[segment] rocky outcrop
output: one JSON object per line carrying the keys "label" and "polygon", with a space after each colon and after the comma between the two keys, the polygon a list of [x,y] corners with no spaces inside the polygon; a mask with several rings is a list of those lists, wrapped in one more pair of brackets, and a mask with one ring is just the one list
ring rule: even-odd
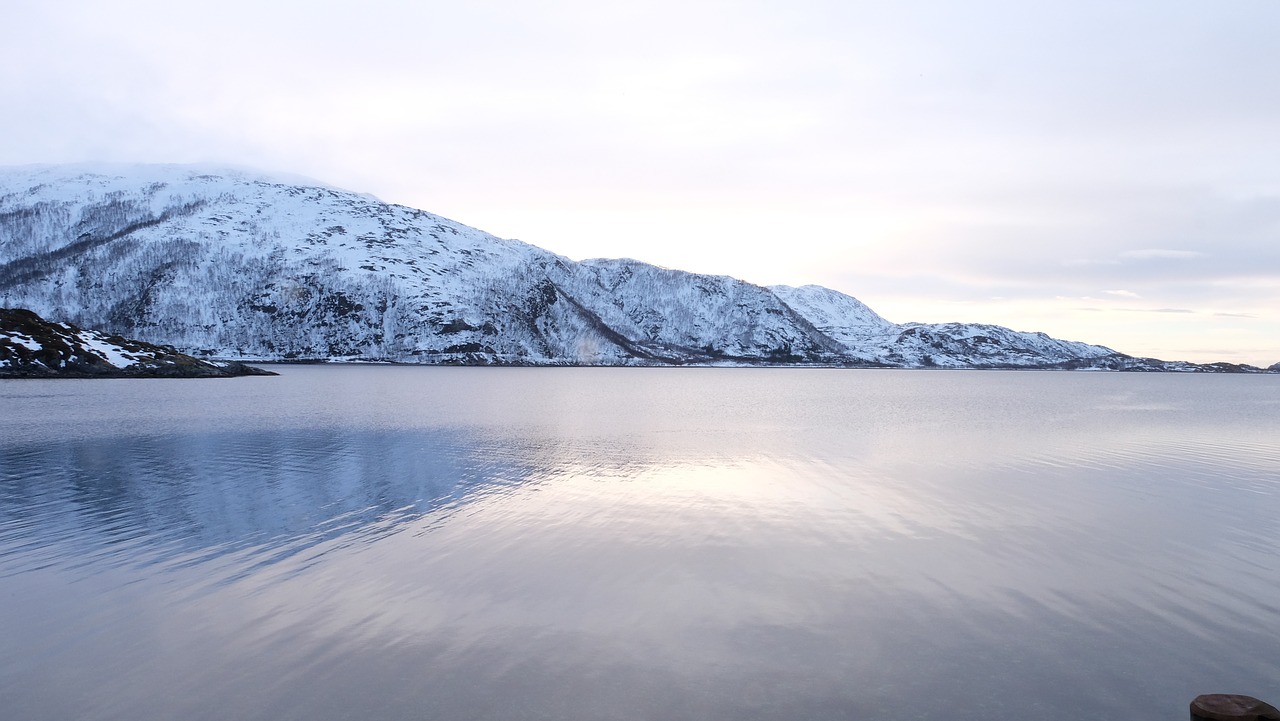
{"label": "rocky outcrop", "polygon": [[165,377],[173,378],[224,377],[248,375],[275,375],[270,372],[235,362],[211,362],[180,353],[171,347],[153,345],[91,330],[84,330],[70,324],[49,322],[29,310],[0,308],[0,378],[31,377]]}

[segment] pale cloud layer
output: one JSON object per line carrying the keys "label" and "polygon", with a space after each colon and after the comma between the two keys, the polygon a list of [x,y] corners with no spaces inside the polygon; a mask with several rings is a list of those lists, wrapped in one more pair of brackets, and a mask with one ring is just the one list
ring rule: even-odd
{"label": "pale cloud layer", "polygon": [[1129,353],[1195,360],[1280,361],[1280,105],[1279,3],[1158,1],[1049,3],[1005,2],[647,2],[618,7],[596,2],[197,2],[16,0],[5,5],[9,35],[0,47],[0,88],[8,112],[0,114],[0,164],[94,160],[227,163],[298,174],[436,212],[503,236],[519,238],[572,257],[629,256],[672,267],[734,275],[757,283],[821,283],[858,296],[892,320],[986,321],[1104,344]]}

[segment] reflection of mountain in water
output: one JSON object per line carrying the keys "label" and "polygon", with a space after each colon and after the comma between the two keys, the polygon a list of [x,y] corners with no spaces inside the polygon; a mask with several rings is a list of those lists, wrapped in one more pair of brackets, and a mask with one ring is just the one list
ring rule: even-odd
{"label": "reflection of mountain in water", "polygon": [[[351,534],[367,539],[387,534],[433,511],[447,514],[450,507],[489,492],[527,482],[535,473],[513,454],[484,453],[476,439],[460,431],[414,430],[347,432],[312,430],[269,434],[230,433],[90,439],[44,446],[0,447],[0,529],[0,549],[16,539],[45,546],[68,544],[96,553],[112,553],[112,547],[142,545],[152,552],[141,557],[154,562],[194,553],[207,558],[254,547],[271,554],[264,564]],[[69,556],[64,546],[58,556]]]}

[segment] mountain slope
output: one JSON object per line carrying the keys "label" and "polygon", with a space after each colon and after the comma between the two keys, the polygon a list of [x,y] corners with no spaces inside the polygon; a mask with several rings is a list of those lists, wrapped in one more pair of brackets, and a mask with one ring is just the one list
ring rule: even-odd
{"label": "mountain slope", "polygon": [[572,261],[527,244],[499,238],[426,212],[311,183],[284,182],[251,173],[176,166],[72,166],[0,169],[0,303],[108,332],[175,346],[195,355],[247,359],[371,359],[424,363],[557,364],[810,363],[871,366],[1040,367],[1118,355],[1108,349],[990,326],[892,324],[849,296],[813,286],[763,288],[735,279],[666,269],[631,260]]}
{"label": "mountain slope", "polygon": [[501,239],[431,214],[324,187],[291,185],[246,173],[204,173],[176,165],[118,168],[43,168],[7,170],[0,174],[0,301],[86,326],[144,337],[207,355],[258,359],[365,358],[437,363],[685,363],[724,357],[758,361],[779,356],[835,360],[840,348],[764,289],[729,278],[692,275],[623,260],[579,264],[523,243]]}
{"label": "mountain slope", "polygon": [[945,324],[891,323],[854,298],[822,287],[809,285],[802,287],[772,286],[771,290],[803,315],[812,320],[819,330],[841,343],[848,354],[862,357],[869,362],[891,366],[930,367],[1017,367],[1032,365],[1053,365],[1081,359],[1095,359],[1116,355],[1115,351],[1105,347],[1054,339],[1042,333],[1020,332],[994,325],[949,323]]}

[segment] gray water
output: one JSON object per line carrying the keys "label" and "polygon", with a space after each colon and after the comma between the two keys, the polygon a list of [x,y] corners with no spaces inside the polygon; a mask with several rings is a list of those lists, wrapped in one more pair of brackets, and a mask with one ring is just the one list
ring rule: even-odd
{"label": "gray water", "polygon": [[1280,701],[1280,376],[744,369],[509,369],[294,366],[277,378],[210,380],[0,381],[0,717],[7,719],[946,719],[1186,719],[1188,702],[1199,693],[1243,693]]}

